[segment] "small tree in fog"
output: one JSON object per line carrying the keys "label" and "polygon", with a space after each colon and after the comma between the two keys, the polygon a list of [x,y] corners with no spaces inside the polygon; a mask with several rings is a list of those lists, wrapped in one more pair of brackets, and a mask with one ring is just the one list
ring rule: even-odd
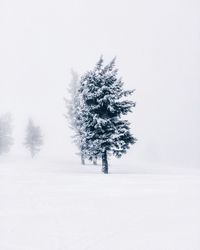
{"label": "small tree in fog", "polygon": [[79,79],[77,72],[76,72],[73,70],[71,70],[71,80],[70,82],[67,90],[68,90],[69,97],[68,98],[64,98],[66,104],[67,112],[65,116],[67,118],[68,122],[70,128],[76,131],[76,123],[75,119],[76,107],[76,95],[78,87]]}
{"label": "small tree in fog", "polygon": [[81,138],[81,125],[82,127],[81,120],[81,112],[82,114],[81,107],[79,97],[78,89],[79,87],[79,77],[77,73],[73,70],[71,70],[71,80],[69,84],[68,91],[68,98],[64,98],[66,106],[67,112],[65,116],[68,122],[70,129],[72,129],[73,133],[73,140],[79,149],[81,157],[81,162],[84,166],[85,162],[85,158],[83,152],[83,144]]}
{"label": "small tree in fog", "polygon": [[32,157],[34,157],[40,150],[43,143],[43,138],[41,134],[41,130],[39,126],[35,126],[32,120],[30,119],[27,126],[26,132],[25,143],[24,143],[26,148],[30,151]]}
{"label": "small tree in fog", "polygon": [[5,114],[0,117],[0,154],[9,152],[10,149],[13,143],[12,132],[12,119],[10,114]]}

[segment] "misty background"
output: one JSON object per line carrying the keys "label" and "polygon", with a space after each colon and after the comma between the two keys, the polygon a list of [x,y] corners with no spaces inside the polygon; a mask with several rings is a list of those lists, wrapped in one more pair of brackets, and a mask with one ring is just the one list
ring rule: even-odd
{"label": "misty background", "polygon": [[8,112],[12,113],[13,117],[15,144],[10,152],[6,157],[13,155],[29,155],[23,145],[28,118],[31,117],[37,125],[40,125],[44,136],[44,146],[41,153],[46,156],[51,156],[75,159],[76,146],[72,145],[71,134],[63,115],[66,111],[63,99],[67,94],[67,87],[71,78],[70,69],[72,68],[81,75],[88,70],[93,68],[100,55],[104,55],[106,64],[115,56],[117,56],[117,66],[127,89],[136,89],[132,99],[138,104],[129,118],[132,122],[132,130],[138,141],[123,159],[134,162],[155,163],[174,165],[198,166],[200,161],[200,149],[199,145],[200,137],[200,100],[199,96],[200,86],[200,4],[199,0],[173,0],[165,1],[153,0],[131,1],[125,0],[113,1],[75,0],[71,1],[57,0],[37,0],[33,1],[17,0],[0,0],[0,114]]}

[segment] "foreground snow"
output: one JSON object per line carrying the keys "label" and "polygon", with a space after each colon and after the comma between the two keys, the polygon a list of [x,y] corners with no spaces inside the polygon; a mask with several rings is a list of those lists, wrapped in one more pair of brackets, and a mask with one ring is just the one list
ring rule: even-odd
{"label": "foreground snow", "polygon": [[113,165],[110,175],[104,175],[99,172],[99,167],[89,166],[82,167],[73,163],[61,162],[32,160],[34,161],[20,161],[11,163],[0,161],[0,250],[7,250],[200,250],[200,174],[199,170],[179,169],[165,169],[152,167],[122,166]]}

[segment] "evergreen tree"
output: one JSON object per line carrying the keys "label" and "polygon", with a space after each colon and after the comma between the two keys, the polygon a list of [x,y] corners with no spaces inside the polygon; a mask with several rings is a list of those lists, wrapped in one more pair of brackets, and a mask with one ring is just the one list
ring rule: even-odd
{"label": "evergreen tree", "polygon": [[69,98],[64,98],[67,110],[67,114],[64,116],[67,118],[68,122],[70,128],[76,131],[76,96],[79,83],[79,78],[77,72],[76,72],[73,70],[71,70],[71,80],[67,90],[68,90]]}
{"label": "evergreen tree", "polygon": [[115,67],[115,58],[106,66],[103,65],[103,59],[101,56],[94,69],[88,72],[81,78],[79,92],[79,96],[82,110],[84,111],[81,117],[81,132],[84,154],[90,157],[102,157],[102,170],[104,173],[108,173],[108,155],[111,154],[120,157],[129,149],[130,145],[136,143],[136,138],[134,138],[130,131],[130,124],[127,120],[123,119],[123,116],[128,114],[135,106],[135,102],[125,99],[134,92],[133,90],[127,91],[122,89],[124,84],[121,79],[117,77],[118,70]]}
{"label": "evergreen tree", "polygon": [[81,135],[81,116],[82,112],[81,108],[80,103],[78,92],[79,84],[79,78],[77,73],[73,70],[71,70],[71,74],[72,76],[68,89],[69,98],[64,98],[67,110],[67,114],[65,116],[68,121],[69,126],[73,131],[73,140],[79,149],[81,158],[81,162],[84,166],[85,162],[85,157],[83,153]]}
{"label": "evergreen tree", "polygon": [[35,126],[32,120],[30,119],[29,119],[26,131],[25,143],[24,143],[26,148],[30,151],[32,158],[40,151],[41,146],[43,143],[43,138],[41,134],[41,130],[39,126]]}
{"label": "evergreen tree", "polygon": [[12,119],[10,114],[5,114],[0,117],[0,154],[9,152],[10,149],[13,143],[12,132]]}

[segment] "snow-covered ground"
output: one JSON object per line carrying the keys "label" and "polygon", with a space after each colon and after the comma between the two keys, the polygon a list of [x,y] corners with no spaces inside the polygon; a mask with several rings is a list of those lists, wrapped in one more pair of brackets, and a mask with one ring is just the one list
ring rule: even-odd
{"label": "snow-covered ground", "polygon": [[12,162],[5,160],[0,160],[0,250],[200,250],[200,170],[189,168],[169,168],[149,166],[141,166],[129,163],[113,164],[110,175],[103,175],[99,170],[100,166],[94,166],[90,165],[82,167],[78,163],[52,160],[52,161],[36,159],[32,160],[16,160]]}

